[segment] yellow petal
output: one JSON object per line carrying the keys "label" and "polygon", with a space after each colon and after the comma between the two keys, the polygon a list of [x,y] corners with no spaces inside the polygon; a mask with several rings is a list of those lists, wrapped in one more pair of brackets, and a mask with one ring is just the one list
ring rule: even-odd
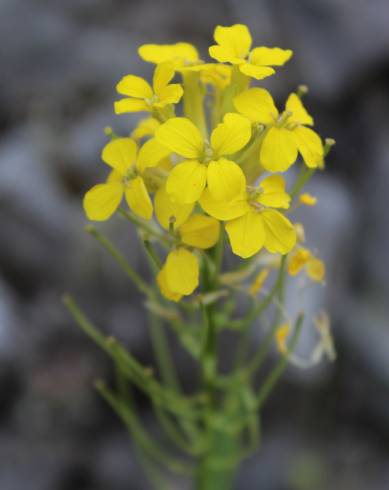
{"label": "yellow petal", "polygon": [[214,33],[214,38],[219,47],[215,46],[211,46],[209,50],[210,56],[221,62],[239,62],[239,59],[243,59],[247,57],[251,47],[252,39],[248,28],[246,25],[236,24],[228,27],[222,26],[217,26]]}
{"label": "yellow petal", "polygon": [[153,89],[154,93],[158,95],[158,92],[162,90],[163,88],[167,86],[174,76],[175,72],[173,64],[170,62],[161,63],[155,68],[153,78]]}
{"label": "yellow petal", "polygon": [[179,164],[173,169],[168,177],[166,185],[167,192],[176,200],[180,203],[193,203],[199,199],[206,185],[206,180],[207,170],[206,166],[196,161],[186,161]]}
{"label": "yellow petal", "polygon": [[297,126],[292,132],[298,149],[301,154],[306,165],[310,168],[321,168],[323,164],[324,156],[324,150],[323,145],[321,139],[318,134],[311,129],[303,126]]}
{"label": "yellow petal", "polygon": [[280,325],[277,329],[275,334],[275,338],[278,350],[281,354],[286,354],[288,350],[287,344],[287,340],[290,330],[290,325],[287,323]]}
{"label": "yellow petal", "polygon": [[158,107],[162,108],[169,104],[175,104],[179,102],[184,92],[182,86],[179,84],[171,84],[164,87],[159,90],[157,94],[159,98],[159,102],[153,103],[154,107]]}
{"label": "yellow petal", "polygon": [[144,99],[151,98],[153,95],[153,91],[151,87],[147,81],[140,77],[132,75],[127,75],[120,80],[116,87],[117,92],[121,94],[126,96]]}
{"label": "yellow petal", "polygon": [[198,65],[198,67],[201,75],[200,76],[202,83],[212,85],[216,87],[221,90],[227,87],[231,80],[232,67],[228,65],[225,65],[213,63],[208,63],[210,64]]}
{"label": "yellow petal", "polygon": [[171,118],[159,127],[156,132],[156,138],[164,145],[177,154],[187,158],[198,158],[202,156],[204,145],[203,139],[199,130],[189,119],[181,117]]}
{"label": "yellow petal", "polygon": [[160,187],[155,196],[154,203],[156,216],[161,226],[165,229],[169,229],[170,219],[174,218],[174,228],[177,228],[188,219],[194,208],[194,203],[186,204],[180,204],[176,201],[172,200],[171,196],[167,193],[165,185]]}
{"label": "yellow petal", "polygon": [[184,295],[190,295],[195,290],[199,283],[199,266],[197,258],[194,254],[183,248],[179,248],[169,253],[164,267],[166,272],[166,283],[170,291]]}
{"label": "yellow petal", "polygon": [[251,137],[251,125],[248,119],[238,114],[233,113],[229,113],[224,116],[222,123],[218,124],[216,128],[212,131],[211,138],[211,145],[216,157],[218,157],[235,153],[241,149],[247,144]]}
{"label": "yellow petal", "polygon": [[114,102],[114,108],[115,114],[119,115],[125,113],[137,112],[142,111],[146,111],[151,112],[151,106],[146,102],[142,99],[130,98],[126,98],[121,100]]}
{"label": "yellow petal", "polygon": [[317,198],[309,193],[304,193],[299,196],[299,202],[307,206],[315,206],[317,202]]}
{"label": "yellow petal", "polygon": [[263,247],[265,240],[265,231],[261,215],[251,208],[246,214],[234,220],[230,221],[226,224],[226,230],[231,244],[232,250],[235,254],[243,258],[247,258],[252,256],[258,252]]}
{"label": "yellow petal", "polygon": [[107,179],[106,182],[107,183],[123,183],[123,175],[115,170],[112,170],[109,174]]}
{"label": "yellow petal", "polygon": [[83,206],[88,219],[95,221],[104,221],[110,218],[120,204],[123,194],[123,184],[115,182],[117,183],[109,183],[96,185],[85,194],[83,202]]}
{"label": "yellow petal", "polygon": [[166,173],[170,173],[170,172],[174,167],[174,166],[171,160],[170,156],[169,156],[162,159],[157,166],[157,168],[158,168],[166,172]]}
{"label": "yellow petal", "polygon": [[241,194],[245,191],[246,185],[246,180],[242,170],[235,162],[222,158],[218,160],[210,162],[207,169],[207,182],[209,191],[213,199],[221,201],[229,201]]}
{"label": "yellow petal", "polygon": [[130,180],[125,190],[125,195],[127,203],[130,209],[136,214],[142,218],[147,220],[151,219],[153,211],[152,203],[142,178],[138,176],[134,179]]}
{"label": "yellow petal", "polygon": [[122,175],[125,175],[127,171],[131,166],[133,164],[136,157],[137,147],[135,141],[130,138],[116,138],[105,145],[105,146],[102,152],[102,160]]}
{"label": "yellow petal", "polygon": [[157,128],[159,127],[160,123],[158,120],[152,117],[148,117],[141,120],[131,134],[131,137],[136,140],[141,139],[146,136],[153,136]]}
{"label": "yellow petal", "polygon": [[167,283],[166,274],[166,270],[164,266],[159,272],[157,276],[157,283],[159,287],[161,293],[166,299],[177,302],[182,298],[182,294],[176,293],[170,290]]}
{"label": "yellow petal", "polygon": [[281,172],[285,171],[296,161],[297,155],[297,147],[295,138],[291,131],[283,128],[271,127],[264,138],[260,152],[260,162],[265,169],[271,172]]}
{"label": "yellow petal", "polygon": [[289,60],[293,54],[292,50],[288,49],[285,50],[277,47],[273,48],[265,47],[260,47],[252,49],[250,56],[250,62],[255,65],[262,66],[281,66]]}
{"label": "yellow petal", "polygon": [[243,63],[244,58],[236,56],[236,51],[228,47],[217,45],[213,45],[209,47],[209,53],[210,57],[222,63],[228,62],[232,64],[238,64]]}
{"label": "yellow petal", "polygon": [[303,224],[301,223],[296,222],[295,224],[294,222],[295,231],[296,229],[297,241],[300,243],[304,243],[305,241],[305,232]]}
{"label": "yellow petal", "polygon": [[295,93],[291,93],[287,100],[285,109],[293,114],[288,118],[288,122],[307,125],[313,125],[313,119],[308,113],[304,107],[300,99]]}
{"label": "yellow petal", "polygon": [[187,62],[196,62],[199,58],[197,49],[191,44],[183,42],[165,45],[158,44],[148,44],[141,46],[138,50],[140,57],[145,61],[157,64],[170,61],[181,66]]}
{"label": "yellow petal", "polygon": [[279,114],[271,95],[267,90],[260,88],[252,88],[238,94],[234,99],[234,104],[237,111],[244,115],[253,122],[257,122],[265,124],[272,124]]}
{"label": "yellow petal", "polygon": [[149,167],[153,167],[157,166],[162,159],[169,155],[170,151],[166,146],[162,145],[159,141],[154,138],[152,138],[145,142],[141,148],[138,154],[137,161],[137,169],[142,172]]}
{"label": "yellow petal", "polygon": [[266,210],[261,212],[261,216],[264,226],[266,235],[264,244],[267,250],[272,253],[278,253],[285,254],[291,251],[294,246],[295,246],[297,237],[295,229],[290,221],[283,215],[277,211],[273,210]]}
{"label": "yellow petal", "polygon": [[198,214],[191,216],[187,221],[180,226],[179,231],[182,242],[187,245],[204,249],[210,248],[216,244],[218,240],[220,231],[220,225],[219,221],[211,217]]}
{"label": "yellow petal", "polygon": [[251,63],[244,63],[239,66],[240,71],[244,74],[257,80],[261,80],[275,74],[275,70],[273,68],[265,66],[257,66]]}
{"label": "yellow petal", "polygon": [[311,254],[309,250],[303,247],[293,251],[288,259],[287,269],[289,274],[293,276],[297,275],[304,267],[311,258]]}
{"label": "yellow petal", "polygon": [[247,201],[247,196],[245,192],[230,201],[219,201],[214,199],[208,189],[205,189],[201,197],[199,202],[203,210],[208,214],[220,220],[225,221],[231,220],[239,217],[247,213],[250,207]]}
{"label": "yellow petal", "polygon": [[261,291],[264,284],[268,276],[269,276],[270,270],[269,268],[263,268],[258,274],[255,279],[253,283],[250,286],[249,291],[250,295],[255,296]]}
{"label": "yellow petal", "polygon": [[265,206],[288,209],[291,201],[290,196],[285,190],[286,183],[284,178],[280,175],[273,175],[266,178],[260,182],[259,186],[263,191],[256,200]]}
{"label": "yellow petal", "polygon": [[308,277],[312,280],[317,282],[321,282],[324,280],[325,276],[325,266],[323,262],[319,259],[315,257],[312,257],[308,262],[306,266],[306,270]]}

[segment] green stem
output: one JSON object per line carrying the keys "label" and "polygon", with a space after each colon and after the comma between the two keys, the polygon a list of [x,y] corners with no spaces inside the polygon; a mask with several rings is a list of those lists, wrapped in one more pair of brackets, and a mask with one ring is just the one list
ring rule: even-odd
{"label": "green stem", "polygon": [[265,127],[260,127],[257,131],[252,140],[236,157],[235,162],[240,165],[245,163],[259,148],[260,144],[261,144],[266,133],[267,132]]}
{"label": "green stem", "polygon": [[225,90],[223,94],[221,115],[224,116],[224,114],[231,112],[235,112],[233,100],[235,96],[247,88],[250,82],[250,78],[242,73],[237,65],[234,65],[232,69],[231,82],[229,86]]}
{"label": "green stem", "polygon": [[248,378],[260,367],[272,343],[275,331],[278,326],[279,320],[279,308],[277,308],[276,317],[274,324],[266,336],[261,346],[247,367],[241,368],[239,367],[246,355],[251,341],[250,329],[248,328],[272,302],[278,294],[278,304],[283,303],[284,287],[284,283],[286,271],[286,261],[288,256],[284,255],[281,260],[279,271],[275,284],[264,300],[248,312],[246,316],[238,326],[238,327],[244,331],[237,348],[236,358],[234,363],[235,369],[232,375],[226,376],[218,376],[216,380],[216,384],[221,387],[225,386],[234,385],[244,382]]}
{"label": "green stem", "polygon": [[265,381],[262,385],[256,397],[256,409],[259,410],[261,409],[264,403],[269,396],[272,390],[287,366],[288,356],[293,352],[298,340],[301,330],[302,325],[304,320],[304,314],[301,313],[298,317],[295,324],[294,331],[292,338],[288,346],[287,352],[283,355],[278,364],[271,372]]}
{"label": "green stem", "polygon": [[246,330],[262,313],[272,302],[274,297],[277,293],[280,287],[282,287],[286,270],[286,254],[281,259],[278,275],[275,283],[273,287],[265,298],[262,302],[258,302],[254,307],[250,309],[242,319],[233,323],[233,328],[237,329]]}
{"label": "green stem", "polygon": [[63,301],[77,323],[86,334],[93,340],[116,362],[120,364],[123,373],[141,390],[149,396],[151,400],[178,416],[183,416],[195,421],[201,417],[201,410],[199,410],[199,403],[203,403],[203,399],[201,394],[195,395],[191,397],[183,397],[170,389],[164,388],[153,377],[152,372],[144,367],[112,337],[106,337],[89,321],[76,304],[72,297],[65,295]]}
{"label": "green stem", "polygon": [[213,264],[214,266],[211,279],[211,283],[213,288],[215,288],[218,282],[223,260],[224,244],[224,229],[221,225],[219,239],[213,251]]}
{"label": "green stem", "polygon": [[[239,434],[250,422],[252,415],[260,410],[285,369],[286,368],[289,355],[293,353],[301,331],[302,324],[304,319],[304,315],[300,314],[295,323],[294,330],[292,338],[288,344],[287,352],[283,355],[279,361],[262,384],[258,392],[254,397],[254,401],[250,403],[250,408],[243,417],[240,417],[237,424],[231,423],[228,424],[228,431],[232,434]],[[246,381],[240,380],[241,385]],[[234,389],[240,389],[238,387]]]}
{"label": "green stem", "polygon": [[214,405],[214,382],[216,371],[216,363],[217,331],[213,316],[213,305],[208,305],[203,307],[203,313],[205,333],[202,358],[203,378],[204,388],[208,398],[211,407]]}
{"label": "green stem", "polygon": [[[163,476],[161,471],[156,466],[154,462],[148,457],[143,448],[136,444],[134,444],[134,448],[139,461],[144,470],[144,474],[149,479],[151,486],[157,490],[169,490],[170,485]],[[134,403],[130,389],[127,385],[127,381],[119,365],[116,363],[117,383],[117,389],[120,396],[121,402],[125,404],[130,409],[134,411],[135,409]]]}
{"label": "green stem", "polygon": [[99,231],[92,225],[86,225],[86,231],[92,235],[109,253],[119,265],[126,274],[135,284],[140,291],[150,298],[154,298],[154,294],[153,291],[141,277],[138,273],[135,272],[124,257],[116,248],[108,238],[107,238]]}
{"label": "green stem", "polygon": [[[166,412],[158,406],[154,405],[154,409],[159,422],[161,426],[164,430],[166,434],[173,443],[180,449],[189,455],[193,456],[197,456],[204,451],[204,444],[199,443],[199,438],[197,433],[195,434],[191,431],[191,437],[190,442],[184,434],[178,429],[177,425]],[[187,424],[188,421],[181,421],[182,425]]]}
{"label": "green stem", "polygon": [[143,240],[143,244],[147,255],[153,270],[153,272],[158,272],[162,267],[162,263],[160,258],[156,252],[153,246],[149,240]]}
{"label": "green stem", "polygon": [[199,73],[188,71],[182,72],[184,91],[183,101],[184,107],[184,115],[188,118],[198,127],[204,138],[208,137],[207,127],[204,109],[204,98],[205,92],[199,81]]}
{"label": "green stem", "polygon": [[144,230],[148,234],[159,240],[162,244],[166,246],[170,246],[174,242],[170,236],[164,233],[160,232],[157,228],[141,218],[140,218],[133,213],[127,210],[123,209],[119,209],[119,213],[134,224]]}
{"label": "green stem", "polygon": [[[292,200],[299,194],[303,187],[307,184],[314,174],[317,169],[315,168],[309,168],[304,165],[300,169],[299,173],[290,193]],[[335,144],[335,140],[331,138],[327,138],[325,141],[324,150],[324,157],[327,157],[332,148]]]}
{"label": "green stem", "polygon": [[[204,391],[207,397],[207,404],[204,408],[204,413],[203,417],[204,425],[204,431],[207,437],[208,446],[199,459],[196,474],[196,490],[225,490],[229,489],[232,482],[234,473],[236,468],[236,464],[220,468],[214,466],[215,459],[224,462],[229,458],[236,453],[237,441],[224,432],[225,431],[215,425],[215,419],[221,417],[224,410],[217,402],[215,381],[217,374],[217,330],[214,315],[215,315],[213,303],[208,305],[202,305],[204,322],[205,336],[203,347],[202,363]],[[205,292],[209,292],[213,290],[214,284],[209,269],[205,267],[203,282],[205,286]],[[221,261],[216,248],[214,258]]]}
{"label": "green stem", "polygon": [[126,425],[131,435],[139,446],[152,458],[157,462],[165,466],[172,471],[181,474],[190,475],[194,472],[192,466],[168,454],[165,448],[163,449],[146,433],[134,411],[127,405],[124,405],[106,386],[102,381],[96,383],[96,389],[111,406]]}
{"label": "green stem", "polygon": [[290,193],[290,196],[292,200],[299,194],[301,190],[312,177],[315,172],[316,169],[312,168],[309,168],[304,165],[305,166],[302,166],[299,172],[298,176]]}
{"label": "green stem", "polygon": [[162,324],[156,316],[152,312],[149,316],[151,338],[154,352],[163,383],[174,391],[180,391],[180,388],[169,347]]}

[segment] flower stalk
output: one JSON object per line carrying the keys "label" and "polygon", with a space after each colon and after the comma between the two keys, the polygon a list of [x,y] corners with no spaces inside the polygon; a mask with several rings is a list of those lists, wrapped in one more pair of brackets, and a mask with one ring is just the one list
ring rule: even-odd
{"label": "flower stalk", "polygon": [[[279,112],[269,91],[251,83],[274,75],[293,56],[291,49],[252,47],[251,34],[246,26],[238,24],[229,27],[217,26],[214,35],[215,43],[208,49],[212,62],[204,62],[195,47],[185,42],[168,45],[147,44],[140,47],[139,54],[143,60],[155,65],[152,83],[132,74],[122,78],[116,88],[121,97],[114,105],[116,114],[146,112],[129,137],[117,135],[110,129],[106,131],[108,140],[102,151],[102,160],[110,170],[105,182],[96,185],[85,194],[83,204],[87,218],[96,223],[120,216],[122,225],[135,227],[150,267],[151,281],[145,280],[127,258],[95,223],[85,229],[110,255],[145,299],[144,306],[148,313],[149,335],[156,367],[143,366],[124,345],[95,326],[69,294],[62,299],[76,323],[112,360],[117,382],[113,388],[100,379],[95,387],[125,425],[134,443],[139,460],[155,489],[170,488],[171,472],[190,480],[198,490],[226,490],[233,488],[235,475],[242,460],[258,450],[261,440],[260,417],[265,403],[288,365],[310,366],[326,354],[333,360],[335,356],[327,315],[314,320],[320,339],[309,361],[305,362],[294,353],[305,317],[303,312],[292,320],[286,310],[287,282],[305,271],[307,279],[319,286],[325,279],[325,266],[318,256],[307,248],[303,226],[293,222],[293,213],[298,205],[314,206],[318,199],[303,190],[318,169],[324,169],[324,160],[335,141],[322,139],[313,129],[314,121],[301,101],[308,88],[301,86],[287,98],[284,110]],[[150,411],[161,429],[157,435],[146,428],[136,405],[137,390],[147,395]],[[171,336],[191,360],[191,380],[183,375],[175,364],[176,353],[170,343]],[[273,366],[258,388],[255,382],[269,356]],[[301,159],[300,170],[292,184],[284,175]],[[226,344],[227,330],[234,340]],[[308,318],[304,328],[311,328]]]}

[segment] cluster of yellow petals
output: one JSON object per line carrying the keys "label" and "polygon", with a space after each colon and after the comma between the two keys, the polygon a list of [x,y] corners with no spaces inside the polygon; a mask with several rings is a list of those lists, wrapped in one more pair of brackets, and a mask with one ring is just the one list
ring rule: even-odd
{"label": "cluster of yellow petals", "polygon": [[223,122],[217,125],[211,134],[209,146],[203,138],[198,128],[187,118],[172,118],[158,128],[155,134],[156,139],[172,151],[185,159],[174,167],[167,180],[167,191],[180,203],[187,203],[194,202],[199,200],[206,186],[213,197],[218,200],[230,200],[240,193],[245,186],[243,170],[234,162],[224,157],[235,153],[246,145],[251,137],[251,125],[247,119],[235,113],[229,113],[224,116]]}
{"label": "cluster of yellow petals", "polygon": [[293,53],[290,49],[286,50],[278,48],[258,47],[251,50],[252,38],[248,28],[245,25],[237,24],[231,27],[217,26],[215,30],[214,37],[216,44],[209,48],[209,53],[212,58],[223,63],[227,62],[238,66],[240,71],[247,76],[260,80],[276,73],[273,66],[281,66],[290,59]]}
{"label": "cluster of yellow petals", "polygon": [[136,142],[131,138],[115,138],[104,147],[102,154],[102,161],[112,168],[105,183],[94,186],[85,195],[83,204],[87,216],[90,220],[103,221],[109,219],[118,208],[124,196],[130,209],[141,218],[148,220],[152,218],[153,206],[143,178],[144,173],[147,168],[156,166],[169,152],[166,148],[159,145],[157,141],[153,139],[148,140],[139,151]]}
{"label": "cluster of yellow petals", "polygon": [[[141,119],[129,138],[113,136],[103,149],[101,160],[112,169],[105,182],[92,187],[84,196],[84,209],[89,220],[104,221],[111,217],[124,199],[132,212],[143,220],[151,220],[155,216],[157,222],[171,240],[171,247],[156,279],[161,292],[169,300],[178,301],[184,296],[192,294],[199,285],[201,254],[219,241],[221,226],[225,227],[233,254],[243,258],[252,257],[263,249],[272,254],[286,254],[294,250],[288,263],[289,273],[294,275],[304,268],[311,279],[320,280],[325,276],[320,271],[320,261],[301,247],[296,250],[296,229],[286,215],[292,200],[286,189],[287,181],[280,173],[287,171],[300,155],[308,168],[323,167],[324,151],[321,139],[312,129],[313,121],[297,94],[292,93],[287,100],[284,111],[280,114],[268,90],[257,87],[249,88],[251,79],[260,80],[275,74],[275,68],[283,65],[293,56],[291,50],[274,47],[252,47],[252,39],[247,26],[237,24],[229,27],[217,26],[214,33],[215,44],[208,49],[213,62],[204,62],[193,45],[183,42],[163,45],[147,44],[140,47],[138,53],[144,61],[155,64],[152,85],[141,77],[130,74],[123,77],[115,87],[122,98],[114,103],[115,114],[149,112],[148,117]],[[260,181],[251,181],[244,165],[244,154],[254,147]],[[200,120],[196,116],[197,111],[207,112],[197,105],[207,96],[218,110]],[[300,196],[300,204],[315,205],[315,198],[307,194]],[[231,90],[238,73],[243,83],[238,90]],[[267,276],[261,275],[252,293],[260,288]],[[184,112],[179,115],[177,103],[183,100]],[[172,83],[177,73],[182,77],[181,83]],[[205,126],[212,121],[213,128],[209,132]],[[186,110],[192,99],[192,110]]]}
{"label": "cluster of yellow petals", "polygon": [[175,75],[174,64],[167,62],[158,65],[154,71],[152,87],[147,81],[140,77],[132,75],[127,75],[121,79],[116,88],[118,93],[127,97],[116,102],[114,107],[116,114],[143,111],[151,112],[156,109],[160,109],[170,104],[174,104],[178,103],[183,95],[183,87],[179,84],[171,84],[170,82]]}
{"label": "cluster of yellow petals", "polygon": [[261,123],[267,127],[259,155],[259,161],[264,168],[271,172],[285,172],[296,160],[299,151],[309,169],[323,166],[324,150],[321,139],[313,130],[308,127],[313,125],[313,119],[307,112],[298,96],[293,92],[286,101],[285,111],[280,115],[271,95],[267,90],[260,88],[251,88],[237,95],[234,99],[234,103],[236,110],[254,123]]}
{"label": "cluster of yellow petals", "polygon": [[325,278],[325,267],[324,262],[315,256],[311,251],[304,247],[300,246],[290,254],[288,262],[288,273],[293,276],[295,276],[304,270],[309,278],[313,281],[318,282],[323,282]]}
{"label": "cluster of yellow petals", "polygon": [[276,208],[288,209],[291,197],[285,192],[285,181],[281,175],[271,175],[260,182],[257,188],[247,192],[245,184],[243,191],[233,199],[229,201],[215,200],[208,188],[203,194],[200,200],[201,207],[210,215],[226,223],[225,228],[229,238],[233,252],[244,259],[256,254],[264,247],[271,253],[287,254],[296,244],[296,232],[292,224],[286,216],[280,212]]}

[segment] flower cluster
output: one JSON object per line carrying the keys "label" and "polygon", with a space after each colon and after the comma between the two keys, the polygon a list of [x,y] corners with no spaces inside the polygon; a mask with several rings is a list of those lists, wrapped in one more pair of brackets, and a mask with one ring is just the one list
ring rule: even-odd
{"label": "flower cluster", "polygon": [[285,255],[294,250],[288,266],[290,274],[296,274],[304,268],[313,281],[323,280],[324,271],[317,259],[305,248],[296,248],[297,231],[288,216],[295,203],[314,205],[316,199],[308,194],[299,195],[299,184],[291,192],[286,189],[291,177],[284,175],[301,155],[303,169],[323,168],[325,151],[321,138],[313,129],[313,120],[301,101],[303,89],[288,96],[283,113],[278,110],[270,93],[256,82],[271,76],[292,57],[293,51],[276,47],[252,47],[252,39],[247,26],[238,24],[228,27],[217,26],[214,33],[215,44],[209,48],[210,62],[202,61],[196,47],[184,42],[168,45],[147,44],[139,47],[139,55],[144,61],[155,64],[152,86],[143,78],[131,74],[123,77],[115,87],[122,98],[113,104],[117,115],[145,111],[149,116],[140,120],[130,136],[120,137],[111,132],[111,138],[102,151],[102,160],[111,170],[105,182],[95,186],[85,194],[84,209],[89,220],[102,221],[109,219],[118,209],[124,197],[132,216],[140,223],[147,223],[162,236],[166,254],[157,274],[156,281],[164,297],[175,302],[189,295],[199,286],[201,264],[207,249],[216,246],[225,229],[233,254],[245,259],[253,257],[263,250],[268,253]]}

